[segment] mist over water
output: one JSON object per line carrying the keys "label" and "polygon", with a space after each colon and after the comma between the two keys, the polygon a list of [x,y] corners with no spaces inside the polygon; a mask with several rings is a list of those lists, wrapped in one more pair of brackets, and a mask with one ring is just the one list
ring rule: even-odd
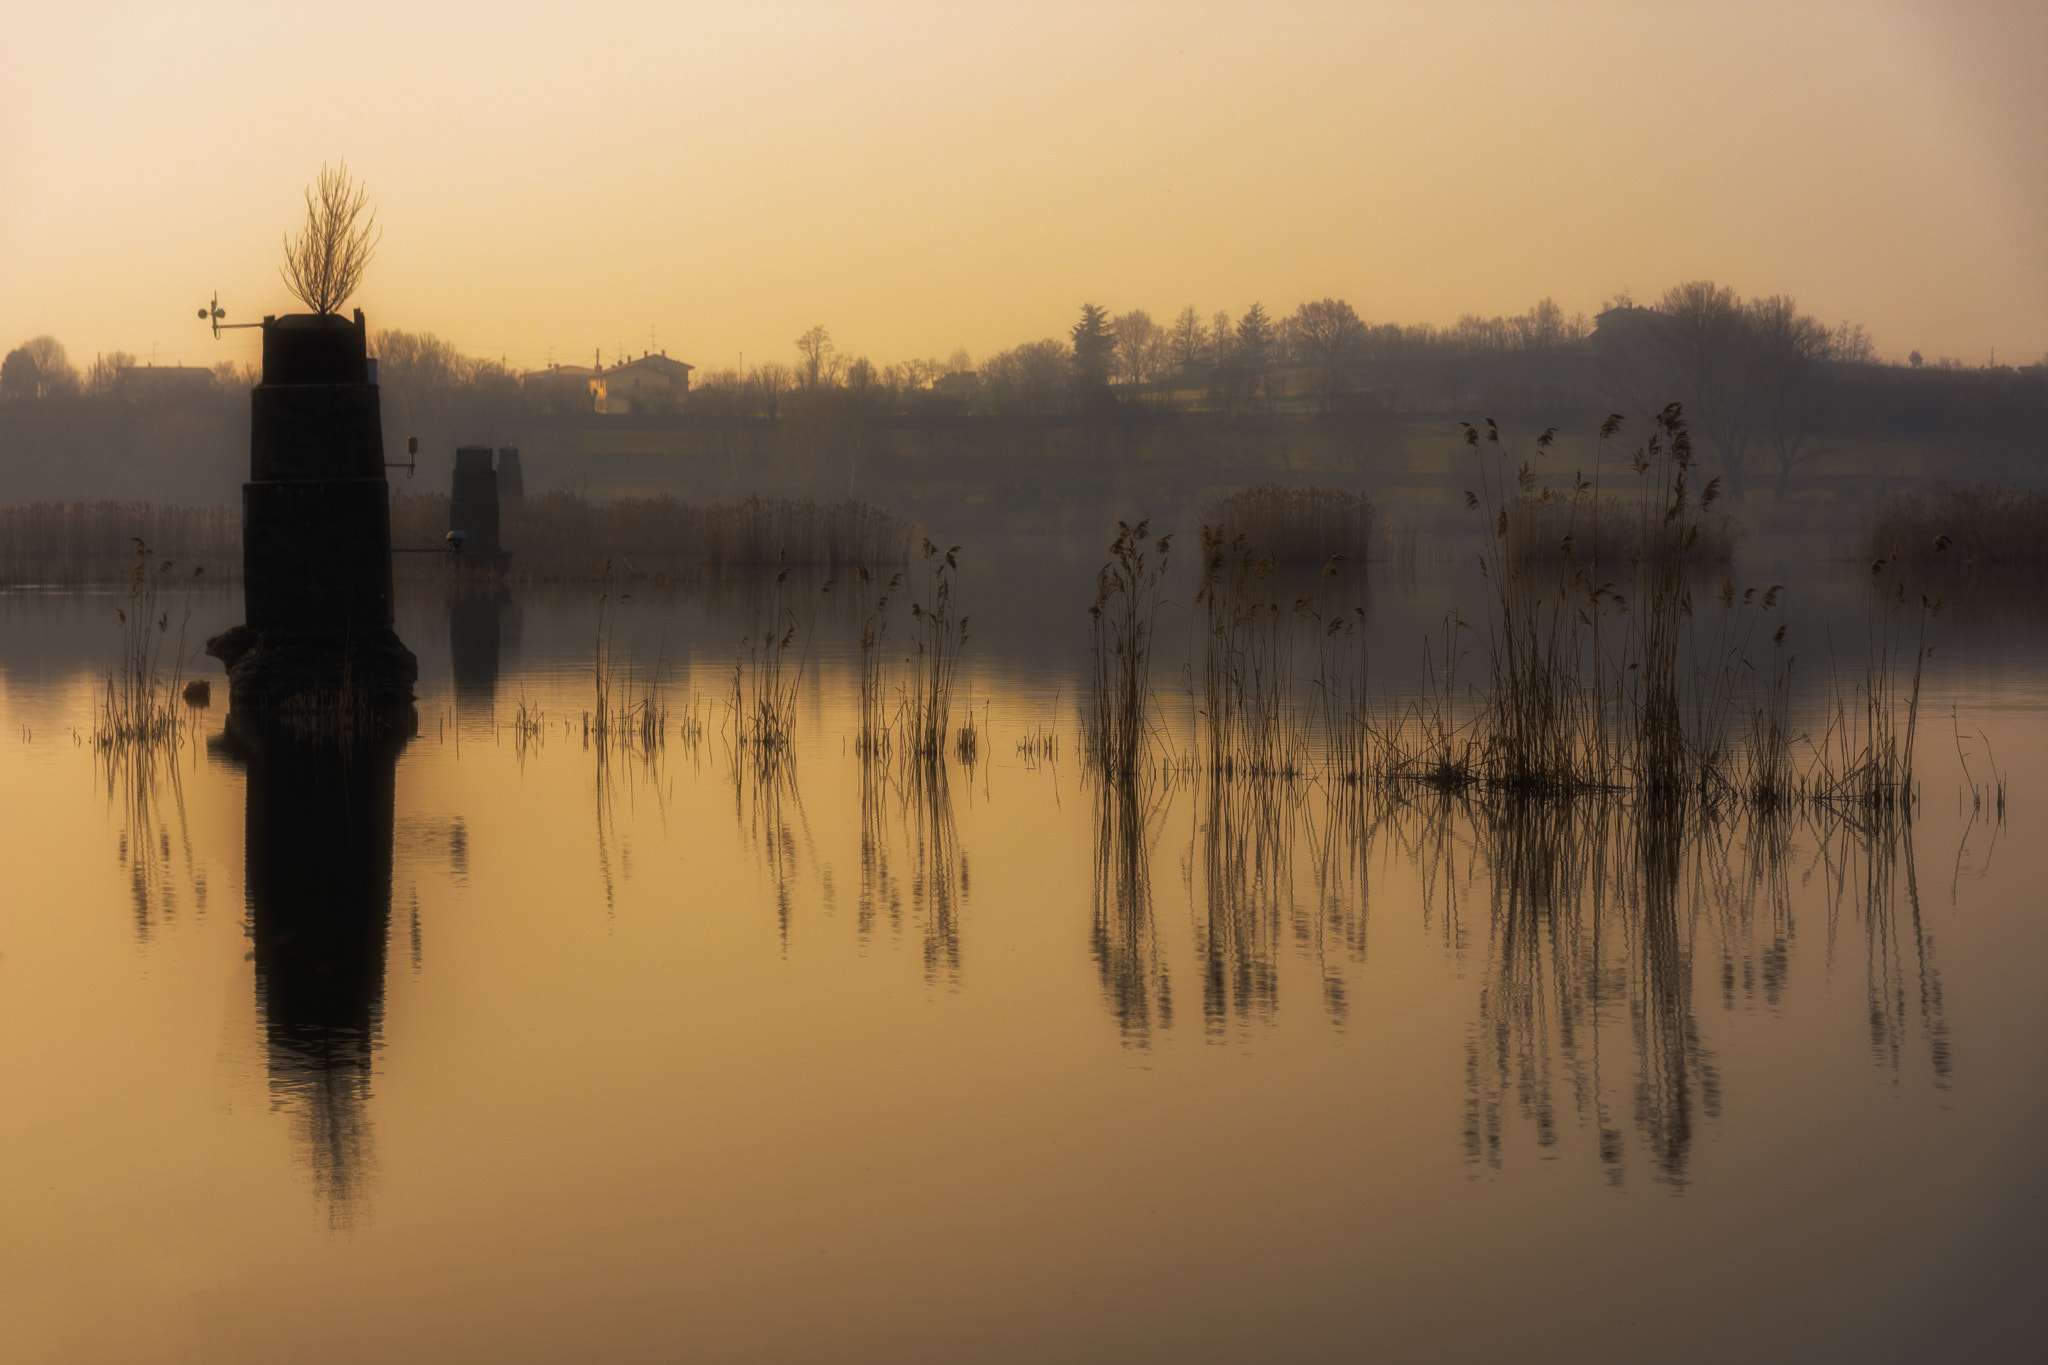
{"label": "mist over water", "polygon": [[[178,748],[144,761],[87,742],[114,596],[77,591],[0,594],[6,1036],[8,1198],[39,1235],[11,1250],[11,1312],[30,1359],[643,1359],[1444,1358],[2022,1358],[2041,1341],[2026,1299],[2042,1262],[2027,1216],[2044,1179],[2028,1138],[2044,1117],[2034,817],[2048,742],[2039,617],[1996,585],[1949,593],[1923,684],[1919,803],[1912,814],[1658,806],[1619,795],[1559,802],[1378,789],[1317,774],[1230,779],[1172,762],[1126,782],[1090,770],[1079,731],[1097,544],[1022,541],[962,552],[959,599],[973,617],[951,719],[979,733],[973,762],[861,754],[859,616],[842,571],[733,572],[694,585],[612,584],[606,606],[614,688],[667,708],[660,743],[590,734],[600,585],[406,586],[397,628],[422,659],[418,733],[345,752],[245,744],[209,709]],[[1430,560],[1347,575],[1326,591],[1367,605],[1377,692],[1410,696],[1449,605],[1474,602],[1477,572]],[[779,608],[800,622],[795,743],[771,761],[734,741],[733,666]],[[1161,593],[1156,721],[1165,753],[1196,753],[1202,723],[1193,574],[1183,565]],[[1784,606],[1814,680],[1859,658],[1864,568],[1808,572]],[[192,637],[237,618],[237,595],[194,590]],[[119,1317],[76,1312],[109,1276],[130,1286]],[[1993,762],[2009,783],[2004,815],[1965,794]]]}

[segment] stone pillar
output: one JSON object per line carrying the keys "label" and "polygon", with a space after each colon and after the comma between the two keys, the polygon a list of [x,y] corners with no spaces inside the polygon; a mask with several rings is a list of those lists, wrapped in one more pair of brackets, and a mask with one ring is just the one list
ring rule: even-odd
{"label": "stone pillar", "polygon": [[497,467],[497,484],[501,504],[523,500],[523,476],[520,453],[517,447],[499,447]]}
{"label": "stone pillar", "polygon": [[389,512],[378,390],[369,380],[364,319],[359,309],[351,320],[331,315],[292,315],[264,319],[263,380],[252,392],[251,477],[242,490],[245,623],[207,642],[207,652],[222,660],[229,675],[231,709],[370,710],[411,703],[418,664],[394,632]]}
{"label": "stone pillar", "polygon": [[467,540],[461,552],[462,560],[475,563],[491,563],[500,552],[499,535],[499,494],[491,447],[476,445],[457,447],[451,490],[449,530],[466,532]]}

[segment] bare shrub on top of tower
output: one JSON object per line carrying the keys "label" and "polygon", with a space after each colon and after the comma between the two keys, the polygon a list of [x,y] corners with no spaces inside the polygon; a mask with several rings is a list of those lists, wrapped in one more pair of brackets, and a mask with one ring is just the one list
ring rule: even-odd
{"label": "bare shrub on top of tower", "polygon": [[382,235],[375,228],[375,209],[358,225],[366,204],[366,188],[352,182],[344,162],[331,170],[323,163],[321,174],[306,190],[307,219],[297,239],[285,238],[286,260],[280,271],[291,293],[317,314],[335,314],[357,287]]}

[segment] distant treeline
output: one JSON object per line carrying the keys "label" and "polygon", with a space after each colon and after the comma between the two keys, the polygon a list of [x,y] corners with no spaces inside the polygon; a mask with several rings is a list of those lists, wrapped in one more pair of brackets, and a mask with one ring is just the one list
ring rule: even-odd
{"label": "distant treeline", "polygon": [[[979,451],[1050,424],[1118,430],[1172,415],[1192,439],[1214,419],[1219,435],[1292,424],[1320,446],[1349,425],[1493,416],[1535,429],[1591,430],[1610,411],[1632,418],[1623,431],[1641,433],[1668,401],[1682,402],[1707,465],[1739,509],[1750,492],[1782,496],[1815,468],[1924,479],[1929,472],[2021,485],[2048,482],[2048,366],[1963,368],[1955,362],[1880,364],[1862,327],[1810,317],[1784,295],[1744,300],[1727,288],[1699,280],[1674,287],[1648,307],[1617,297],[1593,317],[1569,315],[1548,298],[1516,317],[1463,317],[1450,327],[1369,322],[1343,299],[1315,299],[1278,318],[1255,302],[1236,317],[1184,307],[1168,322],[1084,303],[1067,334],[1014,346],[976,361],[967,354],[882,365],[842,352],[822,325],[795,339],[792,362],[699,372],[681,401],[628,416],[595,415],[589,389],[553,370],[522,377],[500,362],[469,357],[433,334],[374,332],[388,450],[416,435],[435,472],[457,444],[517,445],[538,451],[537,488],[579,476],[549,463],[550,433],[580,430],[582,450],[667,448],[602,436],[664,426],[693,433],[682,445],[705,455],[673,481],[693,498],[772,490],[787,495],[891,497],[861,471],[883,465],[904,442],[881,433],[969,423],[960,438]],[[231,498],[246,466],[249,371],[157,369],[105,355],[81,374],[54,339],[40,336],[7,353],[0,365],[0,502],[105,496],[198,502]],[[1006,480],[1041,486],[1017,458],[1003,454]],[[1358,482],[1371,482],[1372,442],[1358,438]],[[1135,449],[1129,436],[1080,445],[1112,452]],[[1878,471],[1874,451],[1904,451]]]}

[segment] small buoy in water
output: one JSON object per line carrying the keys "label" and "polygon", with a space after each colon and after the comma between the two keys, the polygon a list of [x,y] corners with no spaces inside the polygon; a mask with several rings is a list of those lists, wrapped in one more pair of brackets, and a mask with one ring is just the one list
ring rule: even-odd
{"label": "small buoy in water", "polygon": [[204,707],[210,705],[210,682],[203,679],[195,679],[187,682],[182,693],[184,701],[189,705],[196,707]]}

